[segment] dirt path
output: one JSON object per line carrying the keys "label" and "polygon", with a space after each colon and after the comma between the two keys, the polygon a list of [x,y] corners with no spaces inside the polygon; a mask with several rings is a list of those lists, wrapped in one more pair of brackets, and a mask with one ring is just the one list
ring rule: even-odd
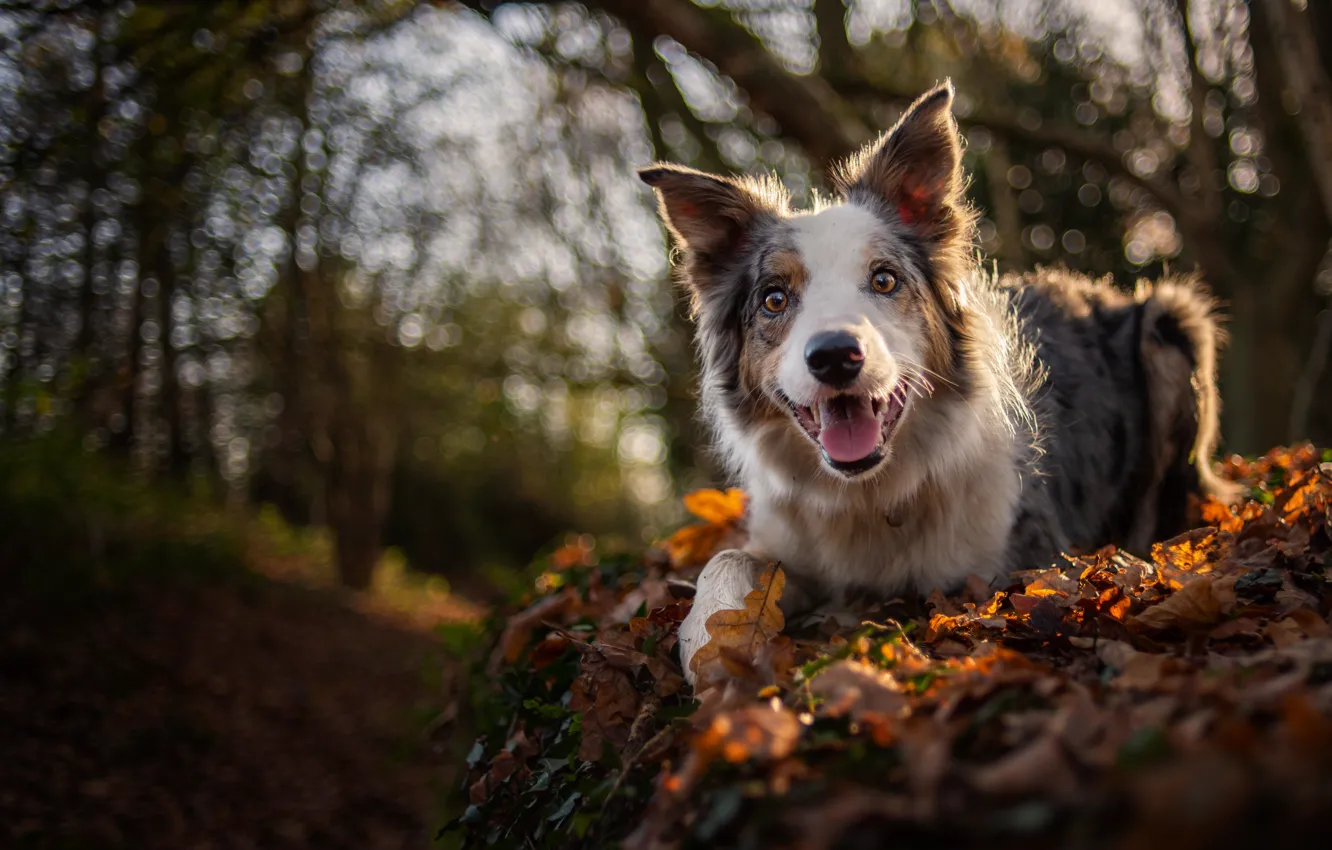
{"label": "dirt path", "polygon": [[139,590],[75,614],[27,609],[14,600],[0,601],[0,845],[39,848],[355,848],[362,850],[429,847],[444,785],[456,761],[422,732],[444,704],[451,669],[430,633],[355,610],[337,595],[261,580],[234,586]]}

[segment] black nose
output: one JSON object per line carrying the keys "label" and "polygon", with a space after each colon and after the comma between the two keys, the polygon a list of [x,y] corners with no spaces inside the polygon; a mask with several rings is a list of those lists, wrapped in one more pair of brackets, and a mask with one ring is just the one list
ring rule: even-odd
{"label": "black nose", "polygon": [[810,373],[819,381],[834,387],[843,387],[855,380],[861,370],[864,358],[859,339],[845,331],[830,331],[816,334],[810,339],[805,348],[805,357]]}

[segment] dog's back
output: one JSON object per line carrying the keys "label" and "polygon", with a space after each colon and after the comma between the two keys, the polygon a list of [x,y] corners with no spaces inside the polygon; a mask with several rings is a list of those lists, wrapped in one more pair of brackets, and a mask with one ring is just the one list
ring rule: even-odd
{"label": "dog's back", "polygon": [[1019,320],[1020,331],[1033,348],[1043,376],[1029,400],[1038,426],[1035,472],[1025,486],[1010,551],[1015,567],[1044,565],[1061,552],[1088,551],[1111,541],[1137,552],[1184,529],[1189,493],[1228,495],[1227,486],[1215,478],[1209,464],[1216,437],[1218,408],[1214,371],[1220,336],[1210,296],[1194,280],[1180,279],[1141,285],[1133,295],[1070,272],[1044,270],[1006,279],[1005,286]]}

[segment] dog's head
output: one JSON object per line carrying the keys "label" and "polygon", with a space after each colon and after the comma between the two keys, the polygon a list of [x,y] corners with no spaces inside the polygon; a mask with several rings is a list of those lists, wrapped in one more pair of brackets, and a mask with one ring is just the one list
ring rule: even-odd
{"label": "dog's head", "polygon": [[[836,198],[809,211],[791,212],[784,192],[776,181],[724,178],[665,164],[641,170],[640,177],[659,192],[662,214],[684,258],[684,275],[698,327],[705,405],[739,434],[774,433],[782,451],[806,452],[842,479],[863,476],[886,465],[896,441],[934,394],[959,392],[959,339],[963,332],[965,305],[961,283],[970,248],[971,214],[963,201],[960,140],[951,113],[953,90],[948,83],[922,96],[890,131],[835,171]],[[803,435],[792,448],[789,435]]]}

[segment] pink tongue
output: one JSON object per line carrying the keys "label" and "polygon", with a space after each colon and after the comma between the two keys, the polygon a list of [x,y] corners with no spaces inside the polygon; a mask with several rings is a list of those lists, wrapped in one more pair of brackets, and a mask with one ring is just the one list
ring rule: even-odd
{"label": "pink tongue", "polygon": [[842,396],[820,403],[820,414],[822,425],[818,440],[832,461],[843,463],[859,461],[870,455],[878,445],[881,428],[880,419],[874,415],[868,398]]}

